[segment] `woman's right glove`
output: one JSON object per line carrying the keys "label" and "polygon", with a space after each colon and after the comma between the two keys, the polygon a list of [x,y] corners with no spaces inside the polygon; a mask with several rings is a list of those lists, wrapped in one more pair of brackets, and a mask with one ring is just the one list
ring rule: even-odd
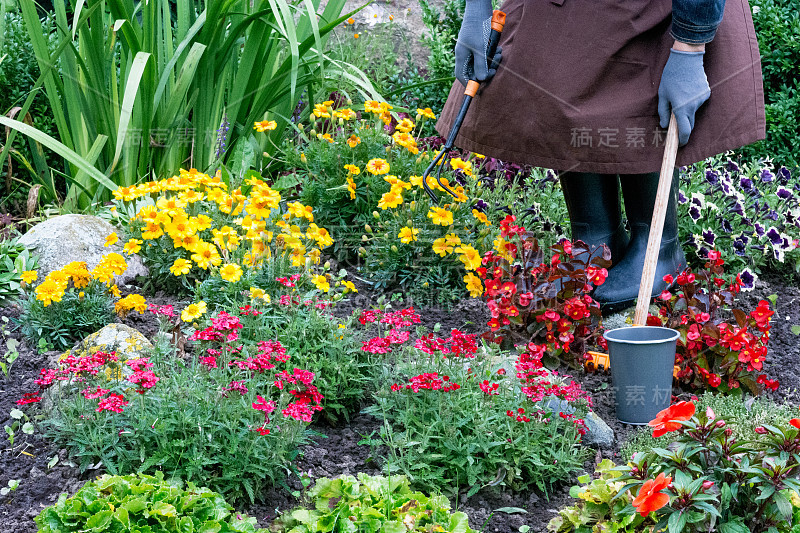
{"label": "woman's right glove", "polygon": [[465,10],[461,28],[458,35],[455,50],[455,76],[465,87],[468,80],[486,81],[494,75],[501,58],[501,48],[498,47],[490,65],[487,59],[487,51],[491,29],[492,8],[491,0],[466,0]]}

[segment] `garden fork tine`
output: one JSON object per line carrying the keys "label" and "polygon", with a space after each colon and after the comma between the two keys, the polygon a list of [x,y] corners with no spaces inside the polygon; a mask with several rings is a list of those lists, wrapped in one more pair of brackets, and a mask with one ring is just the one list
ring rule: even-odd
{"label": "garden fork tine", "polygon": [[[426,192],[434,203],[438,203],[438,198],[431,188],[427,185],[427,179],[435,166],[439,165],[436,175],[436,180],[439,186],[453,197],[457,197],[457,194],[442,182],[441,174],[447,155],[454,145],[456,137],[472,100],[480,87],[480,83],[474,80],[469,80],[466,87],[462,104],[445,143],[440,151],[422,175],[422,183]],[[491,31],[487,51],[487,58],[490,62],[494,57],[496,50],[505,21],[506,14],[499,10],[494,10],[491,22]]]}

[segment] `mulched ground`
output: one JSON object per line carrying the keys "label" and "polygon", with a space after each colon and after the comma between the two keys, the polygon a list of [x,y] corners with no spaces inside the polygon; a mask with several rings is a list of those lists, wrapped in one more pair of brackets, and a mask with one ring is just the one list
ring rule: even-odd
{"label": "mulched ground", "polygon": [[[20,488],[5,497],[0,497],[0,532],[33,533],[36,529],[33,519],[44,507],[53,503],[61,492],[74,493],[85,481],[99,475],[101,471],[90,471],[83,474],[69,464],[63,450],[56,450],[38,434],[25,435],[18,431],[12,447],[3,431],[0,435],[0,487],[6,486],[9,479],[20,479]],[[775,400],[800,404],[800,345],[790,326],[800,323],[800,291],[793,282],[777,276],[770,276],[758,283],[756,290],[744,297],[753,304],[771,294],[778,295],[766,372],[770,377],[780,379],[781,387],[770,396]],[[523,524],[533,532],[543,532],[556,510],[572,501],[568,494],[569,485],[565,485],[547,500],[543,495],[534,493],[511,493],[498,488],[484,489],[457,507],[468,514],[472,528],[489,532],[516,533]],[[357,445],[358,440],[378,429],[378,420],[358,413],[347,426],[333,427],[318,424],[312,428],[326,436],[304,447],[298,465],[299,471],[308,472],[315,478],[362,472],[379,475],[381,466],[369,460],[370,448]],[[20,355],[6,380],[0,375],[0,426],[11,425],[9,413],[22,393],[37,390],[33,382],[49,354],[41,354],[23,341],[19,347]],[[596,411],[617,433],[615,448],[597,451],[596,461],[606,457],[618,460],[618,452],[625,439],[635,428],[615,421],[612,399],[599,388],[611,380],[605,374],[580,374],[576,376],[586,389],[592,392]],[[436,308],[421,310],[425,326],[430,328],[437,322],[442,324],[444,332],[455,326],[468,331],[480,331],[487,318],[485,308],[476,300],[465,300],[449,311]],[[258,518],[261,527],[266,527],[277,513],[291,508],[296,503],[293,497],[281,489],[273,489],[264,494],[264,503],[240,509]],[[154,318],[133,316],[126,323],[149,336],[156,332]],[[340,308],[339,313],[348,314],[355,308],[370,306],[372,298],[365,290],[358,299]],[[518,507],[526,510],[527,514],[506,514],[493,511],[503,507]],[[18,312],[12,308],[0,309],[0,316],[14,317]],[[150,301],[161,304],[171,302],[167,296],[158,295]],[[299,479],[289,481],[293,489],[300,489]],[[50,469],[47,465],[55,455],[60,460]],[[5,351],[5,340],[0,345],[0,353]],[[591,468],[594,461],[589,461],[585,467]],[[20,338],[13,331],[11,337]]]}

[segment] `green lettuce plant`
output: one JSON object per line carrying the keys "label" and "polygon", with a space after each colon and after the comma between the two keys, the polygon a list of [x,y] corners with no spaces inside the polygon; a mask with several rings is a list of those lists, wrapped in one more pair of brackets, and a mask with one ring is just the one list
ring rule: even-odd
{"label": "green lettuce plant", "polygon": [[72,498],[62,493],[55,505],[45,508],[35,519],[39,533],[81,533],[90,531],[94,533],[180,533],[193,532],[236,533],[267,533],[266,529],[257,528],[256,519],[235,511],[221,495],[203,487],[198,487],[190,482],[185,487],[177,480],[165,480],[162,472],[153,475],[135,475],[115,476],[104,474],[94,481],[87,482]]}
{"label": "green lettuce plant", "polygon": [[271,530],[280,533],[348,533],[357,531],[361,533],[475,533],[468,525],[467,515],[462,512],[451,512],[448,499],[440,495],[429,496],[411,489],[408,479],[404,476],[369,476],[359,472],[358,478],[348,475],[332,479],[321,477],[306,495],[307,504],[285,514],[272,525]]}

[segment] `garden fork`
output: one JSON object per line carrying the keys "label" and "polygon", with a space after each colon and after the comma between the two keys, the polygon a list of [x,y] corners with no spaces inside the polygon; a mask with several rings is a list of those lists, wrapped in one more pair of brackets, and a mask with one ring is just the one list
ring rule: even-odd
{"label": "garden fork", "polygon": [[[438,197],[427,184],[427,179],[435,166],[439,165],[436,174],[436,180],[439,186],[453,197],[459,196],[441,181],[442,168],[445,164],[445,158],[454,145],[455,140],[471,102],[480,87],[480,82],[473,80],[469,80],[465,90],[463,102],[444,145],[422,175],[422,183],[426,192],[434,203],[438,203]],[[491,22],[491,29],[486,57],[489,62],[494,58],[498,43],[504,26],[506,14],[499,10],[494,10]]]}

